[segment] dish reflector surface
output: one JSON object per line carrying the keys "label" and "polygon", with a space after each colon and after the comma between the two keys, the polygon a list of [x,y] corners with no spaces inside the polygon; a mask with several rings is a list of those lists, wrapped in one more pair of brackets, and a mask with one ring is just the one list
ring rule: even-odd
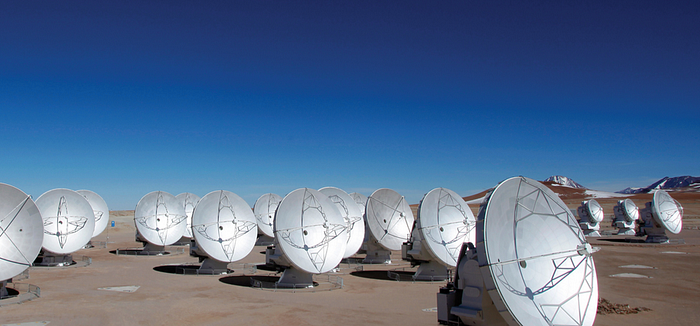
{"label": "dish reflector surface", "polygon": [[477,240],[486,250],[478,250],[479,261],[486,261],[486,268],[499,294],[491,296],[497,307],[505,305],[507,309],[500,312],[506,320],[515,319],[520,325],[592,325],[596,314],[598,295],[598,287],[594,261],[590,255],[591,249],[573,214],[556,194],[535,180],[522,177],[516,177],[501,182],[491,193],[481,210],[477,227],[484,229],[477,231]]}
{"label": "dish reflector surface", "polygon": [[389,250],[401,250],[401,245],[410,239],[410,235],[414,221],[414,217],[410,207],[405,198],[393,190],[384,188],[376,190],[368,199],[366,209],[367,222],[371,233],[381,246]]}
{"label": "dish reflector surface", "polygon": [[186,193],[177,194],[176,198],[184,207],[187,218],[187,226],[185,232],[183,236],[188,238],[192,238],[192,215],[194,210],[201,198],[195,194],[190,193],[186,192]]}
{"label": "dish reflector surface", "polygon": [[316,190],[307,188],[302,188],[290,192],[281,202],[277,210],[274,222],[275,237],[280,249],[294,267],[309,273],[325,273],[336,267],[343,258],[347,241],[347,235],[345,222],[333,203],[327,196]]}
{"label": "dish reflector surface", "polygon": [[603,209],[599,203],[594,199],[592,199],[587,201],[586,206],[589,215],[593,220],[592,222],[598,223],[602,221],[604,218],[604,213]]}
{"label": "dish reflector surface", "polygon": [[451,190],[443,188],[436,188],[427,193],[422,200],[419,209],[416,227],[422,234],[429,251],[440,263],[449,267],[456,267],[462,245],[466,242],[476,243],[475,232],[476,220],[471,210],[462,197]]}
{"label": "dish reflector surface", "polygon": [[257,237],[257,225],[253,212],[245,201],[239,196],[229,191],[219,190],[205,195],[199,202],[193,216],[193,235],[198,245],[209,257],[222,262],[232,262],[237,261],[247,256],[254,247]]}
{"label": "dish reflector surface", "polygon": [[173,195],[166,192],[159,191],[155,191],[145,195],[138,203],[135,212],[134,220],[137,228],[142,237],[151,244],[158,246],[164,246],[173,244],[183,236],[187,227],[185,209]]}
{"label": "dish reflector surface", "polygon": [[353,198],[349,196],[346,192],[338,188],[332,187],[326,187],[319,190],[322,193],[329,197],[329,199],[333,202],[343,218],[346,222],[348,238],[345,252],[343,258],[349,257],[355,254],[360,248],[364,239],[365,226],[364,221],[360,208],[355,202]]}
{"label": "dish reflector surface", "polygon": [[0,183],[0,281],[15,277],[31,266],[42,248],[44,229],[40,211],[32,199],[22,191],[10,185]]}
{"label": "dish reflector surface", "polygon": [[363,216],[364,216],[365,212],[366,203],[368,198],[365,195],[355,192],[349,194],[350,198],[351,196],[357,204],[360,209]]}
{"label": "dish reflector surface", "polygon": [[108,224],[109,220],[109,209],[106,202],[104,200],[100,195],[92,191],[88,190],[78,190],[76,192],[82,195],[90,204],[93,210],[93,214],[95,217],[95,226],[92,237],[94,237],[100,234],[104,231]]}
{"label": "dish reflector surface", "polygon": [[43,248],[51,252],[58,254],[69,254],[78,250],[85,246],[92,238],[95,227],[95,221],[93,209],[87,199],[80,194],[72,190],[66,189],[54,189],[44,193],[36,200],[36,204],[40,211],[43,219],[44,231]]}
{"label": "dish reflector surface", "polygon": [[682,217],[683,211],[682,206],[665,191],[661,190],[657,190],[653,197],[653,209],[652,207],[653,216],[658,223],[662,225],[673,234],[677,234],[681,232],[682,228]]}
{"label": "dish reflector surface", "polygon": [[268,193],[261,196],[256,202],[253,209],[255,217],[257,221],[258,227],[263,234],[274,239],[274,219],[276,210],[283,197],[272,193]]}
{"label": "dish reflector surface", "polygon": [[640,217],[639,209],[633,201],[629,199],[625,199],[623,202],[623,209],[622,211],[624,215],[627,222],[632,222],[636,220]]}

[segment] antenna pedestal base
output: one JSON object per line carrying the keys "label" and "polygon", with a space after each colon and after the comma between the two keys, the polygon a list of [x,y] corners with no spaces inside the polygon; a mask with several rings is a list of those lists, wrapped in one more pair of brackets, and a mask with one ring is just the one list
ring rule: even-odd
{"label": "antenna pedestal base", "polygon": [[619,228],[618,233],[617,231],[616,235],[635,235],[636,233],[634,229],[628,228]]}
{"label": "antenna pedestal base", "polygon": [[40,262],[33,264],[39,266],[69,266],[75,263],[72,258],[71,254],[64,255],[60,254],[56,254],[48,252],[44,252],[42,256]]}
{"label": "antenna pedestal base", "polygon": [[391,264],[391,251],[384,249],[371,241],[367,243],[366,252],[366,256],[362,263],[365,264]]}
{"label": "antenna pedestal base", "polygon": [[453,324],[476,325],[480,326],[489,325],[505,326],[509,325],[501,314],[491,298],[490,291],[498,292],[495,288],[490,290],[486,288],[481,268],[490,268],[486,266],[480,267],[477,258],[476,250],[471,244],[468,251],[461,249],[464,254],[460,256],[455,281],[440,289],[437,297],[438,307],[438,322],[442,324]]}
{"label": "antenna pedestal base", "polygon": [[5,281],[0,282],[0,299],[7,297],[9,294],[7,289],[6,286],[8,282],[8,280],[3,280]]}
{"label": "antenna pedestal base", "polygon": [[257,239],[255,245],[256,246],[269,246],[274,245],[274,238],[268,236],[263,234],[261,234]]}
{"label": "antenna pedestal base", "polygon": [[278,266],[289,266],[291,265],[287,259],[283,256],[281,250],[275,246],[268,246],[266,250],[266,260],[265,258],[266,265],[275,267]]}
{"label": "antenna pedestal base", "polygon": [[620,235],[635,235],[635,232],[636,233],[634,229],[635,225],[634,221],[632,222],[627,222],[623,216],[621,220],[616,218],[613,222],[613,227],[614,227],[618,228],[618,232],[615,234]]}
{"label": "antenna pedestal base", "polygon": [[648,234],[646,239],[645,242],[648,243],[669,243],[669,238],[664,234]]}
{"label": "antenna pedestal base", "polygon": [[184,236],[179,239],[179,240],[172,244],[174,246],[183,246],[190,245],[191,241],[192,238],[184,237]]}
{"label": "antenna pedestal base", "polygon": [[447,267],[434,261],[430,261],[428,262],[421,262],[417,271],[413,276],[413,280],[430,281],[442,281],[447,280],[449,276]]}
{"label": "antenna pedestal base", "polygon": [[189,255],[193,257],[206,257],[206,254],[200,250],[194,238],[191,238],[190,241],[189,251]]}
{"label": "antenna pedestal base", "polygon": [[601,236],[599,232],[600,227],[599,223],[591,224],[593,223],[587,222],[580,222],[579,225],[584,234],[584,236],[591,237],[599,237]]}
{"label": "antenna pedestal base", "polygon": [[309,273],[299,270],[293,267],[290,267],[285,270],[280,278],[276,284],[277,287],[284,288],[310,288],[314,286],[313,279],[313,275]]}
{"label": "antenna pedestal base", "polygon": [[584,234],[584,236],[589,237],[601,237],[601,234],[596,230],[582,230]]}
{"label": "antenna pedestal base", "polygon": [[666,229],[662,226],[657,223],[652,214],[651,203],[647,203],[645,208],[640,211],[640,215],[642,216],[643,223],[640,227],[639,231],[638,236],[642,236],[647,235],[645,242],[650,243],[668,243],[669,239],[666,235]]}
{"label": "antenna pedestal base", "polygon": [[152,244],[147,242],[144,246],[142,250],[137,254],[142,255],[161,255],[166,254],[165,247],[166,246],[160,246]]}
{"label": "antenna pedestal base", "polygon": [[228,263],[219,261],[214,259],[200,257],[201,266],[198,270],[198,274],[216,275],[227,274],[229,270],[228,269]]}

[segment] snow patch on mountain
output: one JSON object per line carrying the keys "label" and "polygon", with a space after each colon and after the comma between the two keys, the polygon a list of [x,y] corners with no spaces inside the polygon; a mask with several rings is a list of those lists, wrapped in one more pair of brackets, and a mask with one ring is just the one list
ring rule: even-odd
{"label": "snow patch on mountain", "polygon": [[700,183],[700,177],[684,176],[680,176],[678,177],[665,177],[650,185],[646,187],[640,188],[633,188],[629,187],[623,190],[616,192],[618,193],[627,194],[648,193],[654,190],[665,189],[669,189],[687,187],[693,187],[697,188]]}
{"label": "snow patch on mountain", "polygon": [[628,197],[632,195],[633,194],[624,194],[601,191],[591,190],[586,190],[585,193],[589,198],[611,198]]}
{"label": "snow patch on mountain", "polygon": [[577,183],[568,177],[556,175],[557,176],[552,176],[543,181],[547,182],[551,182],[563,186],[578,189],[587,189],[587,188]]}

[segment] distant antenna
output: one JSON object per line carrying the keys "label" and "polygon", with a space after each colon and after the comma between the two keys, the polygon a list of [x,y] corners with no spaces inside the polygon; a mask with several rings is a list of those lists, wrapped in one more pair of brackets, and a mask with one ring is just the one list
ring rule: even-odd
{"label": "distant antenna", "polygon": [[623,200],[619,200],[617,204],[614,208],[615,219],[613,222],[614,227],[618,228],[617,235],[635,235],[635,230],[636,226],[635,223],[639,218],[640,215],[639,210],[635,203],[629,199],[625,199]]}
{"label": "distant antenna", "polygon": [[353,198],[355,202],[361,210],[363,217],[365,213],[365,209],[368,198],[365,195],[355,192],[349,194],[349,196]]}
{"label": "distant antenna", "polygon": [[503,181],[491,191],[481,206],[477,223],[476,244],[465,244],[460,257],[457,275],[453,282],[442,288],[438,294],[438,322],[443,323],[460,323],[473,325],[593,325],[596,315],[598,296],[598,284],[591,246],[587,242],[573,214],[555,193],[537,181],[522,176]]}
{"label": "distant antenna", "polygon": [[661,243],[668,243],[669,240],[665,233],[666,230],[674,234],[680,233],[682,229],[682,221],[683,209],[680,203],[675,200],[665,191],[661,190],[657,190],[654,194],[653,198],[651,202],[646,203],[645,207],[640,213],[643,222],[637,235],[642,236],[647,235],[646,242]]}
{"label": "distant antenna", "polygon": [[583,232],[585,236],[595,237],[599,237],[601,236],[599,232],[600,228],[600,223],[604,218],[604,212],[602,206],[594,199],[592,199],[587,201],[583,201],[578,208],[578,214],[580,218],[579,225]]}
{"label": "distant antenna", "polygon": [[35,202],[43,218],[44,232],[43,246],[44,252],[42,262],[38,265],[53,266],[61,266],[73,264],[71,254],[85,246],[92,237],[95,227],[95,219],[93,209],[87,199],[75,191],[67,189],[54,189],[43,193]]}
{"label": "distant antenna", "polygon": [[456,267],[462,245],[467,242],[475,242],[475,231],[476,221],[471,210],[462,197],[451,190],[443,188],[435,188],[426,194],[421,201],[418,212],[418,217],[414,225],[410,241],[403,244],[402,249],[402,259],[410,261],[414,265],[420,265],[413,278],[417,280],[427,280],[432,281],[448,279],[448,268]]}
{"label": "distant antenna", "polygon": [[164,253],[164,247],[172,244],[179,240],[183,235],[187,226],[186,222],[187,218],[184,207],[173,195],[162,191],[154,191],[141,198],[136,207],[134,215],[134,219],[138,234],[142,239],[146,241],[142,254],[149,255]]}
{"label": "distant antenna", "polygon": [[369,241],[366,245],[367,249],[367,255],[362,263],[391,263],[390,257],[391,250],[401,250],[402,244],[410,239],[410,234],[414,221],[414,217],[410,207],[405,198],[393,190],[384,188],[377,190],[368,198],[365,215],[371,235]]}
{"label": "distant antenna", "polygon": [[338,188],[332,187],[326,187],[319,190],[323,194],[327,195],[336,206],[341,215],[346,222],[348,237],[346,249],[343,258],[347,258],[355,254],[360,248],[363,242],[365,235],[365,223],[360,209],[352,197],[351,197],[344,191]]}
{"label": "distant antenna", "polygon": [[44,236],[44,227],[40,211],[30,196],[17,188],[0,182],[0,282],[10,279],[18,275],[31,266],[41,250]]}
{"label": "distant antenna", "polygon": [[106,202],[101,196],[94,192],[89,190],[78,190],[76,192],[82,195],[89,202],[91,207],[92,207],[95,218],[95,228],[92,236],[93,238],[97,236],[103,232],[106,228],[108,224],[109,220],[109,209]]}
{"label": "distant antenna", "polygon": [[283,274],[277,283],[277,287],[313,287],[312,274],[325,273],[336,267],[340,262],[343,256],[347,242],[346,224],[333,202],[325,195],[318,191],[307,188],[300,188],[289,193],[280,203],[274,221],[275,241],[281,252],[272,254],[269,247],[266,260],[280,266],[286,267]]}
{"label": "distant antenna", "polygon": [[257,222],[259,234],[261,234],[257,243],[259,245],[272,245],[274,242],[274,219],[276,210],[283,197],[272,193],[267,193],[258,198],[254,206],[253,211]]}
{"label": "distant antenna", "polygon": [[199,257],[202,264],[199,271],[205,274],[222,274],[228,271],[227,264],[241,259],[248,255],[254,247],[257,236],[257,225],[252,211],[246,202],[239,196],[229,191],[219,190],[205,195],[199,202],[194,212],[192,226],[193,230],[194,242],[190,249],[190,254]]}
{"label": "distant antenna", "polygon": [[176,198],[179,202],[184,207],[187,218],[187,226],[183,235],[183,237],[188,238],[192,238],[193,234],[192,233],[192,215],[194,210],[201,198],[197,195],[189,192],[184,192],[186,193],[181,193],[176,196]]}

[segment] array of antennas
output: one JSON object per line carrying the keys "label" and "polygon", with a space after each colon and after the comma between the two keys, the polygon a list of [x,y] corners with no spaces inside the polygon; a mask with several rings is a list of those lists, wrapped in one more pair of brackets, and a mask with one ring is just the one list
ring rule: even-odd
{"label": "array of antennas", "polygon": [[54,189],[46,192],[34,201],[29,195],[10,185],[0,183],[0,280],[9,279],[21,273],[35,262],[36,258],[43,252],[39,265],[56,266],[72,263],[71,254],[87,245],[90,240],[104,231],[109,221],[109,210],[104,200],[94,192],[87,190]]}
{"label": "array of antennas", "polygon": [[[500,182],[482,202],[477,220],[463,199],[452,190],[438,187],[425,194],[419,205],[416,219],[404,197],[390,189],[378,189],[368,197],[331,187],[318,190],[303,188],[292,191],[283,198],[272,193],[260,196],[252,210],[240,196],[225,190],[213,191],[201,198],[188,192],[175,196],[163,191],[154,191],[141,198],[136,207],[134,221],[145,251],[162,251],[165,247],[187,238],[191,244],[190,254],[200,258],[200,271],[210,274],[228,272],[227,264],[243,259],[251,252],[259,237],[267,237],[273,241],[266,251],[266,263],[284,271],[276,287],[310,287],[314,285],[312,275],[332,271],[343,259],[364,251],[364,263],[391,263],[391,251],[401,250],[402,258],[419,267],[413,280],[449,280],[449,269],[457,268],[456,276],[438,295],[438,320],[449,324],[458,319],[465,324],[501,323],[516,324],[560,324],[593,325],[598,295],[593,251],[585,236],[598,236],[604,213],[597,200],[584,201],[578,209],[579,222],[556,194],[538,182],[521,176]],[[45,256],[64,262],[68,256],[106,228],[109,212],[106,203],[95,192],[54,189],[43,194],[35,201],[17,188],[0,183],[0,280],[9,279],[30,266],[43,246]],[[682,227],[682,206],[664,191],[658,191],[641,212],[630,199],[620,200],[615,208],[615,224],[623,235],[638,226],[636,235],[646,235],[649,242],[668,242],[665,232],[679,233]]]}
{"label": "array of antennas", "polygon": [[[631,199],[619,200],[613,209],[615,215],[611,225],[618,229],[616,235],[627,235],[646,236],[646,242],[661,243],[669,242],[666,231],[677,234],[682,230],[683,207],[664,190],[656,190],[651,201],[646,203],[644,209],[640,210]],[[603,207],[594,199],[582,202],[577,211],[579,218],[579,225],[585,236],[600,237],[600,225],[604,217]]]}

